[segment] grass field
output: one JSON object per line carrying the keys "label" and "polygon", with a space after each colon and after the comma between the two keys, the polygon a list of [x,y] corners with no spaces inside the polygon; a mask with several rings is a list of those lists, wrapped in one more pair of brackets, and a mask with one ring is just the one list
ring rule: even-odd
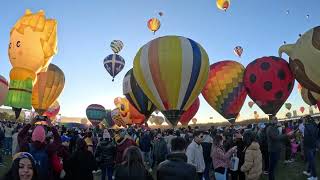
{"label": "grass field", "polygon": [[[297,160],[294,162],[289,164],[285,164],[284,165],[283,160],[280,160],[277,167],[276,175],[276,179],[279,180],[306,180],[307,178],[306,176],[302,174],[303,170],[305,170],[305,164],[300,158],[300,156],[298,156]],[[0,167],[0,179],[7,171],[10,167],[11,163],[11,156],[6,156],[5,155],[4,160],[5,167]],[[317,166],[317,173],[319,177],[320,175],[320,152],[318,152],[317,155],[316,160],[317,158],[317,163],[316,168]],[[262,174],[261,180],[267,180],[268,178],[267,176],[263,175]]]}

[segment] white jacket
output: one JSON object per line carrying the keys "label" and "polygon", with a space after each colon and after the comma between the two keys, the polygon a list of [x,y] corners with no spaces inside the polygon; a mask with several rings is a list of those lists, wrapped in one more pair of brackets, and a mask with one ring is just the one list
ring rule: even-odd
{"label": "white jacket", "polygon": [[193,140],[191,144],[187,147],[186,154],[188,158],[188,163],[194,165],[196,168],[197,173],[203,173],[205,169],[205,164],[203,154],[203,150],[201,144],[198,145],[194,140]]}

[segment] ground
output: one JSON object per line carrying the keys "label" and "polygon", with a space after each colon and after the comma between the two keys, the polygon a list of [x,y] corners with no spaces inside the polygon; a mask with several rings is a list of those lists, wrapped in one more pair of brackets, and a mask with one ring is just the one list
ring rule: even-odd
{"label": "ground", "polygon": [[[305,163],[301,160],[299,156],[298,155],[297,161],[294,162],[290,164],[285,165],[282,159],[278,164],[276,174],[276,179],[279,180],[303,180],[307,179],[305,175],[302,174],[303,171],[305,167]],[[0,167],[0,177],[2,177],[7,171],[10,166],[11,160],[11,156],[5,156],[4,159],[4,165],[5,163],[6,167]],[[317,155],[317,171],[319,177],[320,175],[320,152],[318,152]],[[261,178],[261,180],[266,180],[268,179],[267,176],[263,175]]]}

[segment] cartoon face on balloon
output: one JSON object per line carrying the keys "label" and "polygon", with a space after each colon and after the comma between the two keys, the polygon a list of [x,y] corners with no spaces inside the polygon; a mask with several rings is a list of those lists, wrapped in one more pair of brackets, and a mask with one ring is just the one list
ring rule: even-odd
{"label": "cartoon face on balloon", "polygon": [[296,78],[302,86],[316,93],[320,93],[320,68],[319,70],[320,63],[319,58],[320,60],[320,26],[311,29],[305,33],[299,38],[295,44],[290,44],[284,45],[279,48],[279,57],[285,52],[289,57],[289,61],[290,67]]}
{"label": "cartoon face on balloon", "polygon": [[292,72],[290,71],[288,63],[283,59],[273,56],[265,57],[259,58],[250,63],[246,68],[244,76],[244,83],[249,96],[265,113],[271,115],[275,115],[279,110],[289,96],[293,88],[294,84],[294,78]]}

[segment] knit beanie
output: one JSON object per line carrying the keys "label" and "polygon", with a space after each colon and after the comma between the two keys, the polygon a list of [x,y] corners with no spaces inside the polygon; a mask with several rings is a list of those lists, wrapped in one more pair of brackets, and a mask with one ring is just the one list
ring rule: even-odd
{"label": "knit beanie", "polygon": [[33,132],[32,135],[32,140],[33,142],[38,141],[42,143],[45,141],[45,131],[43,127],[41,126],[36,126],[36,127]]}
{"label": "knit beanie", "polygon": [[107,139],[105,138],[110,139],[110,135],[107,129],[105,129],[103,133],[103,139]]}

